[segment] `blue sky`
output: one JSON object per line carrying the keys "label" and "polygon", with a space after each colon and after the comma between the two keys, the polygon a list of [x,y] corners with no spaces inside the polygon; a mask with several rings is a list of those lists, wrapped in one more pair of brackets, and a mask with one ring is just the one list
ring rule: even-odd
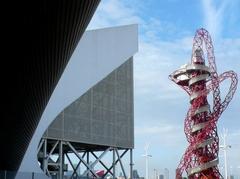
{"label": "blue sky", "polygon": [[[140,175],[145,176],[145,159],[141,156],[144,152],[144,144],[149,143],[149,152],[153,156],[149,162],[149,170],[150,178],[153,174],[154,168],[161,172],[167,167],[170,171],[170,178],[173,178],[175,169],[187,146],[183,130],[183,122],[189,105],[188,96],[168,79],[168,75],[175,70],[181,65],[190,61],[192,42],[193,37],[197,28],[204,27],[209,31],[213,39],[216,61],[219,75],[225,71],[234,70],[240,77],[240,0],[201,0],[197,1],[177,0],[167,0],[163,1],[155,0],[102,0],[95,14],[87,29],[92,29],[137,23],[139,26],[139,52],[135,55],[134,66],[135,133],[134,168],[138,169]],[[238,88],[234,97],[228,107],[219,120],[218,124],[219,134],[222,132],[223,127],[228,128],[229,132],[227,140],[232,146],[228,154],[229,165],[232,173],[240,175],[240,169],[236,169],[240,164],[240,88],[238,84]],[[227,81],[222,84],[222,98],[226,94],[226,90],[230,83]],[[223,161],[222,152],[220,150],[220,167]]]}

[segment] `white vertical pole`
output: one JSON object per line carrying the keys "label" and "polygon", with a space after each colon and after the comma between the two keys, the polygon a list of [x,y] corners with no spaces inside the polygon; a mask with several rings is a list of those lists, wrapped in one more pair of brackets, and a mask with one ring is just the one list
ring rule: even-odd
{"label": "white vertical pole", "polygon": [[63,179],[63,162],[64,164],[63,157],[63,148],[62,141],[60,141],[59,144],[59,179]]}
{"label": "white vertical pole", "polygon": [[146,164],[145,168],[146,166],[146,174],[145,178],[148,179],[149,179],[148,168],[148,158],[151,157],[152,157],[152,156],[148,154],[149,143],[148,145],[148,142],[145,146],[145,154],[141,156],[144,156],[145,158],[145,163],[146,161],[145,165]]}
{"label": "white vertical pole", "polygon": [[239,178],[240,179],[240,164],[237,168],[239,169],[239,174],[238,172]]}
{"label": "white vertical pole", "polygon": [[[146,156],[146,179],[148,179],[148,157]],[[146,154],[147,155],[147,154]]]}
{"label": "white vertical pole", "polygon": [[226,135],[224,132],[223,136],[224,134],[223,138],[224,146],[224,160],[225,174],[225,179],[227,179],[228,173],[227,168],[228,170],[227,165],[227,156],[226,143]]}
{"label": "white vertical pole", "polygon": [[230,171],[229,176],[233,175],[233,166],[230,166]]}
{"label": "white vertical pole", "polygon": [[133,153],[132,150],[134,149],[130,149],[130,179],[133,179]]}
{"label": "white vertical pole", "polygon": [[222,137],[223,141],[223,145],[220,146],[221,149],[222,147],[224,154],[224,163],[225,175],[225,179],[227,179],[228,175],[228,170],[227,155],[227,149],[232,147],[229,145],[228,146],[226,140],[227,134],[227,130],[225,129],[223,129],[223,133]]}
{"label": "white vertical pole", "polygon": [[43,157],[44,155],[43,164],[43,170],[46,175],[48,166],[46,165],[48,165],[47,156],[47,139],[44,139],[44,143],[43,146],[44,144],[43,149]]}
{"label": "white vertical pole", "polygon": [[113,179],[116,179],[115,168],[116,170],[115,166],[116,168],[115,159],[116,161],[115,156],[115,148],[112,149],[113,155]]}

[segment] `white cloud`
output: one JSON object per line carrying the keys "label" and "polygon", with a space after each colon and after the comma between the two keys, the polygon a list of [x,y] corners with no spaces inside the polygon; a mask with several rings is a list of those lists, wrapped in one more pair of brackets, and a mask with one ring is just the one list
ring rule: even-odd
{"label": "white cloud", "polygon": [[184,37],[181,39],[177,39],[174,41],[164,41],[159,39],[158,34],[160,32],[168,31],[169,32],[176,32],[176,28],[172,23],[168,22],[163,22],[158,19],[152,18],[147,22],[137,15],[136,11],[126,6],[122,1],[114,0],[108,0],[101,2],[93,18],[88,27],[88,29],[119,25],[123,25],[131,23],[138,23],[140,28],[144,29],[144,33],[142,35],[140,34],[139,52],[135,56],[135,64],[134,68],[135,72],[135,85],[136,95],[151,95],[155,92],[154,97],[160,99],[166,99],[182,97],[185,93],[183,92],[176,93],[181,90],[168,79],[168,75],[179,66],[183,61],[187,62],[190,56],[190,53],[187,57],[185,52],[191,52],[192,37]]}
{"label": "white cloud", "polygon": [[[148,95],[153,98],[158,99],[167,99],[169,100],[179,98],[186,97],[186,94],[176,85],[168,79],[168,75],[178,68],[181,65],[190,61],[191,52],[192,44],[192,37],[183,37],[182,39],[178,39],[174,41],[158,41],[153,39],[149,42],[140,41],[139,48],[139,52],[135,56],[135,91],[136,95]],[[236,57],[240,57],[240,39],[222,39],[215,45],[215,52],[216,62],[219,74],[223,73],[224,71],[233,70],[240,75],[240,64],[236,61]]]}
{"label": "white cloud", "polygon": [[224,8],[225,8],[226,1],[222,1],[225,3],[221,3],[221,6],[217,9],[214,5],[212,0],[202,0],[203,8],[204,12],[205,20],[206,27],[212,36],[217,37],[218,37],[221,30],[221,22]]}
{"label": "white cloud", "polygon": [[[182,91],[168,79],[168,75],[181,65],[190,61],[192,42],[192,37],[184,36],[180,39],[169,41],[161,40],[158,36],[159,32],[168,31],[175,31],[175,27],[169,22],[163,22],[158,19],[152,17],[147,22],[137,15],[138,14],[137,9],[133,9],[129,7],[121,1],[117,0],[107,0],[101,2],[88,28],[97,28],[116,25],[134,23],[138,23],[140,27],[144,29],[143,34],[140,34],[141,37],[139,45],[139,51],[135,56],[135,85],[136,95],[151,95],[154,93],[154,98],[162,99],[183,97],[186,94]],[[221,2],[218,8],[216,8],[211,0],[202,0],[206,23],[210,32],[217,35],[221,30],[222,20],[224,12],[229,3],[225,0]],[[230,58],[238,57],[240,52],[240,39],[221,39],[220,44],[216,44],[216,60],[218,64],[221,61],[229,61]],[[218,66],[225,67],[226,64]]]}
{"label": "white cloud", "polygon": [[160,41],[159,34],[161,33],[168,34],[168,36],[176,35],[176,34],[180,33],[178,29],[177,28],[174,23],[167,21],[163,21],[163,20],[152,17],[146,22],[141,24],[141,28],[145,31],[144,36],[142,36],[142,40],[143,39],[146,41],[159,39]]}
{"label": "white cloud", "polygon": [[190,59],[192,38],[185,37],[174,41],[160,41],[157,39],[153,39],[148,42],[141,41],[139,45],[139,51],[135,58],[135,68],[134,66],[135,74],[135,91],[136,95],[149,95],[157,99],[164,99],[168,100],[185,96],[184,90],[182,90],[175,84],[168,79],[168,76],[175,70],[183,63],[187,63]]}
{"label": "white cloud", "polygon": [[166,124],[162,125],[164,124],[161,124],[157,125],[146,126],[140,127],[136,127],[136,134],[142,135],[151,134],[160,134],[169,133],[177,130],[181,127],[177,126],[169,125]]}
{"label": "white cloud", "polygon": [[[136,125],[135,128],[135,134],[137,139],[144,138],[144,137],[148,139],[148,142],[159,144],[160,144],[167,147],[177,147],[181,146],[181,148],[183,148],[187,146],[185,135],[183,131],[183,125],[176,124],[169,122],[165,120],[154,120],[156,122],[152,122],[153,120],[149,120],[149,122],[144,125]],[[185,145],[182,144],[186,143],[185,144]]]}
{"label": "white cloud", "polygon": [[[215,53],[217,66],[223,67],[230,66],[234,69],[235,65],[235,64],[239,65],[236,71],[238,74],[240,71],[240,67],[239,63],[238,63],[235,63],[236,59],[236,57],[239,57],[240,53],[240,38],[225,38],[222,33],[224,29],[228,29],[229,32],[231,32],[230,28],[235,30],[236,32],[237,30],[238,29],[228,26],[232,24],[231,23],[235,22],[234,26],[236,26],[238,22],[237,20],[240,16],[238,10],[240,9],[236,10],[236,7],[239,7],[240,3],[238,0],[230,0],[232,1],[226,0],[217,1],[211,0],[202,0],[202,5],[204,18],[204,22],[207,30],[209,31],[212,38],[213,44],[215,48]],[[230,19],[235,19],[233,20]],[[228,36],[231,34],[227,35]]]}
{"label": "white cloud", "polygon": [[98,8],[91,21],[88,27],[88,29],[93,29],[106,27],[120,25],[132,24],[141,23],[142,21],[142,19],[138,16],[136,14],[135,10],[126,6],[124,3],[118,0],[104,0],[106,1],[101,1]]}
{"label": "white cloud", "polygon": [[[231,132],[230,136],[239,137],[240,135],[240,130],[237,131],[232,133]],[[239,143],[240,145],[240,140]]]}
{"label": "white cloud", "polygon": [[233,17],[237,15],[234,13],[239,13],[238,11],[234,11],[233,8],[236,8],[233,6],[239,6],[239,1],[235,0],[223,0],[219,1],[209,0],[202,0],[202,5],[204,16],[204,22],[206,26],[206,27],[214,39],[219,40],[217,39],[221,38],[223,29],[226,28],[226,23],[223,23],[224,20],[229,21],[230,24],[236,21],[237,24],[237,22],[235,17]]}
{"label": "white cloud", "polygon": [[[230,65],[234,68],[234,67],[237,63],[239,66],[238,66],[239,68],[237,69],[236,69],[239,74],[240,71],[240,65],[237,60],[237,59],[240,55],[240,38],[235,38],[233,39],[227,38],[223,39],[220,39],[218,43],[214,43],[215,46],[216,60],[217,63],[222,63],[218,66],[221,66],[225,68],[225,65]],[[224,62],[225,64],[224,66],[223,64]],[[232,63],[229,63],[230,62]]]}

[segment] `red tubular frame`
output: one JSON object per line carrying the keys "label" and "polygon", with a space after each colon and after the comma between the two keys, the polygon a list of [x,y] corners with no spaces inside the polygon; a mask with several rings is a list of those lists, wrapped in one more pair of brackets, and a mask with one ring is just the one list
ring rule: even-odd
{"label": "red tubular frame", "polygon": [[[215,62],[214,51],[211,38],[207,30],[202,28],[197,30],[193,41],[192,58],[191,63],[172,73],[169,78],[185,90],[189,95],[191,99],[190,102],[191,105],[189,110],[185,119],[184,131],[186,135],[189,145],[184,154],[176,171],[176,179],[182,178],[182,174],[185,170],[189,179],[218,179],[222,178],[217,166],[218,162],[219,141],[216,124],[221,114],[226,108],[233,97],[237,87],[237,74],[231,70],[220,75],[218,75]],[[226,79],[231,79],[231,84],[229,90],[224,100],[221,100],[220,95],[220,91],[219,84]],[[211,110],[208,103],[207,96],[210,92],[213,94],[213,105]],[[207,54],[208,65],[206,67],[203,53],[203,41]],[[177,78],[181,75],[185,75],[185,79]]]}

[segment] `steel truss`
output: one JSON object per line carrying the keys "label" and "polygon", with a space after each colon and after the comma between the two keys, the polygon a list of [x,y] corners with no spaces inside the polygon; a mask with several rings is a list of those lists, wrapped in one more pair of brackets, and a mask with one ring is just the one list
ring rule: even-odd
{"label": "steel truss", "polygon": [[[100,151],[96,151],[89,149],[78,151],[71,142],[67,141],[47,139],[48,138],[42,138],[38,148],[38,159],[40,163],[40,166],[46,175],[50,176],[54,176],[58,179],[64,179],[64,172],[69,171],[66,162],[68,161],[72,168],[73,172],[70,179],[76,179],[81,177],[92,178],[105,178],[109,174],[114,178],[116,178],[116,165],[119,163],[121,167],[121,170],[125,179],[128,179],[125,171],[125,167],[123,166],[122,159],[129,150],[130,157],[130,179],[132,178],[133,162],[132,149],[121,149],[114,147],[107,147],[99,156],[95,153]],[[100,176],[92,169],[99,163],[106,171],[103,176]],[[102,160],[105,155],[112,152],[112,164],[108,167]],[[76,166],[74,165],[71,156],[68,154],[74,154],[79,160]],[[84,165],[86,169],[80,176],[78,170],[81,165]],[[90,154],[96,160],[90,163],[89,160]],[[53,156],[57,156],[57,160],[55,162],[52,158]]]}

